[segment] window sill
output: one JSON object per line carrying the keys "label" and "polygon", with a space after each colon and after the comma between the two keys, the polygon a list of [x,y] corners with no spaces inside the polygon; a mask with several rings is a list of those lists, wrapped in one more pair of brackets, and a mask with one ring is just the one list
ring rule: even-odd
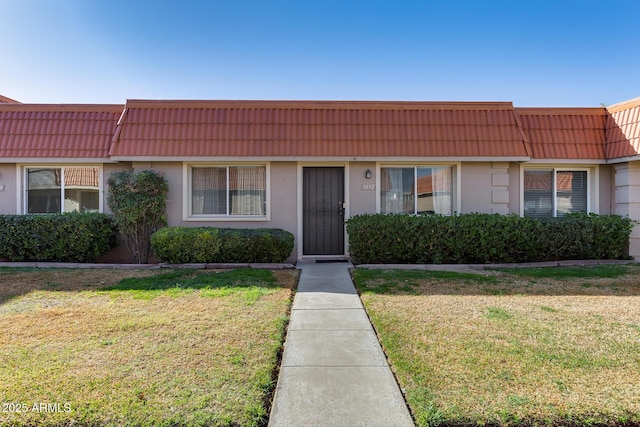
{"label": "window sill", "polygon": [[270,221],[270,218],[263,216],[191,216],[183,218],[183,221],[188,222],[265,222]]}

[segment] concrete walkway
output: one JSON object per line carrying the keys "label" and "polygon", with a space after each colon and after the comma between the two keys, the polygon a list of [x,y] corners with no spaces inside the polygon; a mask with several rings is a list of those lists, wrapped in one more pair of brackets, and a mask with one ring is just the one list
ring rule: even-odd
{"label": "concrete walkway", "polygon": [[268,426],[414,426],[413,422],[404,400],[349,275],[350,263],[335,263],[317,264],[311,260],[304,260],[297,265],[302,271],[292,309],[282,362]]}

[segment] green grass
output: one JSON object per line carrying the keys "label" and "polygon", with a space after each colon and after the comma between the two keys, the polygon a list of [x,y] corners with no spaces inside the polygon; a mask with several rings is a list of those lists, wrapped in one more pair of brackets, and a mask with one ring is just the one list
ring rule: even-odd
{"label": "green grass", "polygon": [[272,273],[266,270],[244,268],[232,270],[220,271],[195,270],[187,269],[177,269],[167,273],[158,274],[151,277],[143,277],[125,278],[115,285],[108,287],[104,290],[150,291],[172,289],[195,289],[232,288],[236,289],[242,287],[265,286],[273,287],[276,283]]}
{"label": "green grass", "polygon": [[605,265],[585,266],[549,267],[504,268],[500,268],[490,269],[513,275],[540,278],[566,279],[583,278],[615,278],[623,276],[631,271],[637,266],[614,264],[603,264]]}
{"label": "green grass", "polygon": [[[403,271],[355,271],[354,276],[363,301],[418,425],[425,426],[497,425],[506,426],[591,426],[640,425],[640,327],[640,274],[637,266],[598,266],[598,268],[545,269],[545,276],[534,269],[517,269],[518,273],[529,272],[528,276],[502,270],[490,280],[453,274],[447,278],[431,272],[413,271],[408,275]],[[410,291],[404,290],[407,281],[411,283]],[[554,270],[559,274],[553,276],[548,273]]]}
{"label": "green grass", "polygon": [[[184,270],[164,271],[41,270],[0,272],[0,337],[0,401],[24,404],[30,409],[27,413],[0,412],[0,426],[54,426],[65,425],[88,426],[175,426],[258,426],[266,423],[269,400],[274,388],[278,354],[282,346],[296,273],[287,271],[243,270],[221,272]],[[61,412],[33,412],[33,404],[59,405]]]}

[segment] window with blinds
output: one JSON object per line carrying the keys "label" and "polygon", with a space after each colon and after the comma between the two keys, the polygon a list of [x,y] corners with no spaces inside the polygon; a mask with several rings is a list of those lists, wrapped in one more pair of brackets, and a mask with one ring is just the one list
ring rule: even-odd
{"label": "window with blinds", "polygon": [[547,170],[524,170],[524,216],[538,219],[554,217],[560,217],[569,213],[588,211],[588,172],[584,170],[566,170],[551,169]]}
{"label": "window with blinds", "polygon": [[221,166],[201,167],[191,167],[191,215],[200,216],[266,216],[266,166]]}

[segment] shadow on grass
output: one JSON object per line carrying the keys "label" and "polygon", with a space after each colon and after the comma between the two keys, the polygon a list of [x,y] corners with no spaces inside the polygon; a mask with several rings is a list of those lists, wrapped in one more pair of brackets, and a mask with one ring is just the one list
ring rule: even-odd
{"label": "shadow on grass", "polygon": [[395,294],[400,295],[592,295],[623,296],[640,295],[640,265],[604,265],[573,267],[514,268],[487,269],[477,273],[431,270],[379,270],[357,269],[352,270],[352,277],[359,293]]}
{"label": "shadow on grass", "polygon": [[134,290],[139,291],[164,290],[173,288],[190,289],[204,289],[230,287],[248,287],[252,286],[267,287],[277,287],[278,283],[271,271],[245,268],[241,269],[220,271],[209,271],[182,269],[147,277],[135,277],[122,279],[119,283],[101,289],[107,291],[111,290],[124,291]]}
{"label": "shadow on grass", "polygon": [[211,270],[177,269],[173,270],[117,269],[56,269],[26,268],[0,268],[0,305],[20,296],[36,291],[57,292],[118,291],[160,291],[170,289],[210,289],[255,287],[272,288],[283,286],[294,287],[296,283],[283,283],[287,281],[271,270],[255,269],[241,269],[217,271]]}

